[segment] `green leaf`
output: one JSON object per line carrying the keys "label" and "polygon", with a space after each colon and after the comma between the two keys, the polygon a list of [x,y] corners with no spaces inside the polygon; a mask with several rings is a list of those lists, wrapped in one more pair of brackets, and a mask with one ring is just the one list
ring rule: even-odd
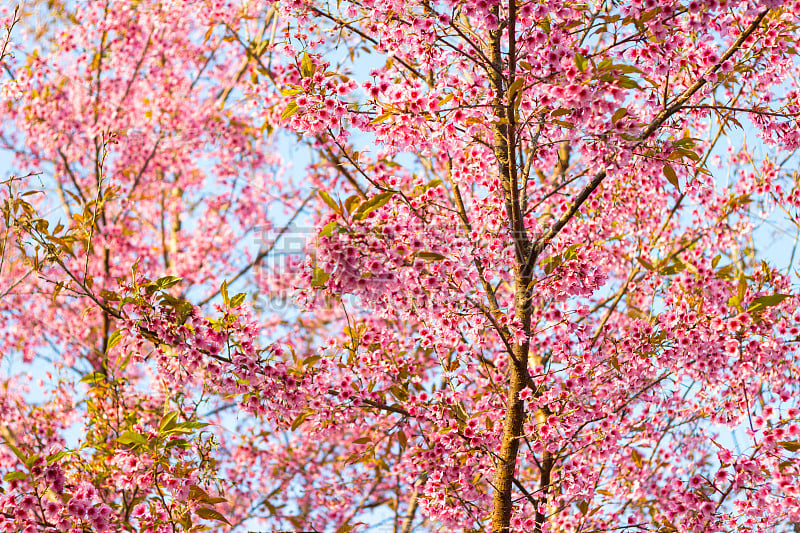
{"label": "green leaf", "polygon": [[310,56],[304,51],[301,61],[300,67],[301,73],[303,77],[309,77],[313,75],[315,71],[316,67],[311,60]]}
{"label": "green leaf", "polygon": [[147,445],[147,440],[145,436],[141,434],[131,431],[125,431],[115,440],[121,444],[134,445]]}
{"label": "green leaf", "polygon": [[303,359],[302,364],[304,366],[308,366],[313,367],[315,363],[322,359],[322,356],[318,355],[312,355],[314,356],[310,356]]}
{"label": "green leaf", "polygon": [[796,441],[783,441],[778,443],[780,446],[789,451],[795,452],[799,450],[800,450],[800,442]]}
{"label": "green leaf", "polygon": [[697,139],[690,137],[685,137],[681,139],[672,143],[672,148],[690,148],[694,147],[699,139]]}
{"label": "green leaf", "polygon": [[378,124],[383,122],[393,115],[392,114],[391,112],[385,112],[370,121],[369,124],[372,125]]}
{"label": "green leaf", "polygon": [[165,414],[162,418],[159,425],[159,431],[161,432],[166,431],[174,427],[175,427],[178,414],[178,411],[172,411]]}
{"label": "green leaf", "polygon": [[[614,64],[606,63],[604,66],[611,70],[612,70],[624,73],[633,73],[642,74],[642,71],[636,67],[632,65],[624,64]],[[600,64],[603,65],[603,63]]]}
{"label": "green leaf", "polygon": [[678,259],[673,257],[673,262],[668,265],[663,265],[659,267],[659,273],[666,275],[673,275],[678,273],[686,269],[687,265]]}
{"label": "green leaf", "polygon": [[621,107],[623,108],[618,108],[612,116],[612,123],[615,123],[622,119],[623,117],[627,116],[628,112],[627,108]]}
{"label": "green leaf", "polygon": [[557,117],[566,115],[572,113],[573,110],[568,108],[559,108],[550,112],[550,116],[553,117]]}
{"label": "green leaf", "polygon": [[581,245],[576,243],[568,246],[564,251],[562,255],[564,260],[569,261],[577,256],[577,251]]}
{"label": "green leaf", "polygon": [[555,255],[544,258],[540,262],[546,275],[549,275],[559,267],[563,261],[563,258],[559,255]]}
{"label": "green leaf", "polygon": [[734,271],[733,273],[734,266],[733,264],[729,264],[720,268],[716,271],[715,276],[718,279],[729,279],[729,280],[734,278]]}
{"label": "green leaf", "polygon": [[194,429],[199,429],[207,427],[211,424],[208,423],[202,422],[185,422],[179,425],[183,428]]}
{"label": "green leaf", "polygon": [[417,252],[416,255],[419,258],[428,261],[436,261],[443,260],[446,258],[444,255],[433,252],[428,252],[422,251],[424,252]]}
{"label": "green leaf", "polygon": [[230,300],[229,298],[227,280],[224,280],[221,285],[220,288],[220,293],[222,297],[225,304],[228,305],[230,304]]}
{"label": "green leaf", "polygon": [[121,330],[116,330],[110,334],[107,343],[106,350],[106,354],[121,341]]}
{"label": "green leaf", "polygon": [[768,307],[776,306],[785,300],[785,299],[790,297],[790,295],[784,294],[777,294],[762,296],[753,300],[748,307],[747,312],[758,312]]}
{"label": "green leaf", "polygon": [[623,75],[619,76],[617,80],[620,86],[625,88],[632,89],[641,89],[641,86],[633,79]]}
{"label": "green leaf", "polygon": [[189,442],[184,439],[171,439],[163,446],[167,449],[173,447],[178,447],[185,450],[189,447]]}
{"label": "green leaf", "polygon": [[738,206],[745,205],[753,201],[750,196],[750,193],[744,194],[733,197],[730,199],[730,203],[734,206]]}
{"label": "green leaf", "polygon": [[518,78],[507,88],[507,97],[509,101],[513,100],[517,92],[521,89],[524,84],[525,78]]}
{"label": "green leaf", "polygon": [[4,481],[19,480],[28,478],[28,475],[22,472],[16,471],[6,474],[3,478]]}
{"label": "green leaf", "polygon": [[553,123],[561,126],[568,129],[574,129],[574,124],[570,122],[562,120],[559,120],[555,119],[557,120],[552,120]]}
{"label": "green leaf", "polygon": [[589,509],[589,502],[585,500],[581,500],[577,502],[577,506],[579,510],[580,510],[582,515],[586,515]]}
{"label": "green leaf", "polygon": [[360,204],[354,214],[354,218],[358,220],[363,220],[367,214],[385,205],[395,193],[393,192],[385,192],[376,195],[368,200]]}
{"label": "green leaf", "polygon": [[687,150],[679,149],[678,151],[682,154],[696,162],[699,162],[701,158],[699,154],[691,150]]}
{"label": "green leaf", "polygon": [[70,453],[64,450],[51,454],[46,457],[46,461],[47,465],[50,465],[56,462]]}
{"label": "green leaf", "polygon": [[349,212],[353,212],[354,209],[362,202],[362,198],[356,194],[349,197],[345,200],[344,205],[345,209]]}
{"label": "green leaf", "polygon": [[335,212],[340,215],[342,214],[341,207],[333,199],[327,192],[319,190],[319,195],[326,204]]}
{"label": "green leaf", "polygon": [[588,64],[588,59],[580,54],[577,51],[574,55],[574,60],[577,67],[581,72],[585,72],[587,68]]}
{"label": "green leaf", "polygon": [[284,110],[281,115],[281,120],[285,120],[289,118],[295,114],[299,111],[299,106],[294,102],[290,102]]}
{"label": "green leaf", "polygon": [[210,504],[214,504],[221,503],[227,501],[225,498],[217,497],[212,497],[204,490],[196,484],[192,484],[189,488],[189,499],[203,503]]}
{"label": "green leaf", "polygon": [[640,453],[635,448],[631,448],[631,457],[634,462],[638,468],[642,468],[643,463],[643,459]]}
{"label": "green leaf", "polygon": [[396,434],[399,443],[402,448],[407,448],[407,437],[404,431],[402,430],[398,430]]}
{"label": "green leaf", "polygon": [[223,522],[229,525],[231,525],[229,521],[219,512],[212,508],[207,507],[197,508],[195,512],[200,518],[215,520]]}
{"label": "green leaf", "polygon": [[316,267],[312,275],[311,284],[314,287],[323,287],[330,277],[330,273],[326,272],[320,268]]}
{"label": "green leaf", "polygon": [[133,354],[133,352],[132,351],[128,351],[126,355],[120,359],[118,356],[117,360],[119,367],[120,371],[124,371],[124,370],[127,366],[128,365]]}
{"label": "green leaf", "polygon": [[120,295],[115,292],[103,289],[99,292],[100,297],[107,301],[120,301],[121,299]]}
{"label": "green leaf", "polygon": [[161,289],[166,289],[170,288],[180,282],[183,278],[172,276],[165,276],[156,280],[156,285]]}
{"label": "green leaf", "polygon": [[654,271],[655,269],[654,265],[648,261],[648,260],[643,257],[637,257],[636,259],[643,267],[649,271]]}
{"label": "green leaf", "polygon": [[235,295],[231,298],[230,307],[233,308],[239,307],[244,301],[246,297],[246,293],[242,292]]}
{"label": "green leaf", "polygon": [[186,428],[180,425],[164,431],[164,435],[176,435],[174,434],[188,435],[192,433],[191,429]]}
{"label": "green leaf", "polygon": [[674,169],[669,165],[667,164],[663,166],[662,170],[664,174],[667,179],[675,188],[679,188],[679,183],[678,178]]}
{"label": "green leaf", "polygon": [[78,381],[82,383],[98,384],[106,381],[106,374],[102,372],[98,371],[86,375]]}
{"label": "green leaf", "polygon": [[333,221],[325,225],[320,231],[319,236],[324,237],[330,236],[333,232],[335,229],[339,227],[337,222]]}
{"label": "green leaf", "polygon": [[294,431],[298,429],[306,419],[309,415],[309,413],[305,412],[297,416],[291,425],[291,430]]}
{"label": "green leaf", "polygon": [[66,285],[64,281],[58,281],[55,286],[51,299],[51,303],[55,304],[57,298],[60,293],[65,287]]}

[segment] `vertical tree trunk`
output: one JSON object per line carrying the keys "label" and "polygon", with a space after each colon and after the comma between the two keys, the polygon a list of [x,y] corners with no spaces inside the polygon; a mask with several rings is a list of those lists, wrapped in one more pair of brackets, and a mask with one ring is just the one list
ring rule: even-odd
{"label": "vertical tree trunk", "polygon": [[[531,248],[524,222],[519,197],[515,151],[515,114],[512,95],[505,99],[507,87],[513,85],[515,57],[515,11],[514,0],[510,1],[508,17],[508,80],[504,75],[504,63],[502,55],[502,29],[492,31],[488,54],[490,61],[489,76],[495,93],[493,104],[496,120],[493,126],[493,146],[504,194],[507,215],[515,250],[515,322],[521,326],[526,337],[525,342],[514,344],[510,356],[505,418],[494,480],[494,496],[492,512],[492,533],[505,533],[509,531],[512,509],[512,490],[520,439],[525,418],[524,403],[518,395],[528,383],[528,359],[531,316],[531,258],[529,254]],[[499,8],[495,7],[494,15],[499,18]]]}

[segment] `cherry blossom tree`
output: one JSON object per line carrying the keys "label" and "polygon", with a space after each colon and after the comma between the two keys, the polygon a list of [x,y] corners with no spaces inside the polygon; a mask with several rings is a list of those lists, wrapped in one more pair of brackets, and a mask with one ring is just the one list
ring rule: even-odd
{"label": "cherry blossom tree", "polygon": [[[0,349],[3,359],[0,531],[169,531],[217,530],[394,531],[588,532],[593,531],[792,531],[800,521],[800,362],[796,346],[800,333],[791,239],[800,231],[796,149],[800,146],[797,49],[800,2],[755,1],[387,0],[336,1],[107,0],[35,3],[1,12],[9,37],[2,49],[2,141],[17,174],[3,177]],[[770,226],[791,254],[788,268],[764,251]]]}

